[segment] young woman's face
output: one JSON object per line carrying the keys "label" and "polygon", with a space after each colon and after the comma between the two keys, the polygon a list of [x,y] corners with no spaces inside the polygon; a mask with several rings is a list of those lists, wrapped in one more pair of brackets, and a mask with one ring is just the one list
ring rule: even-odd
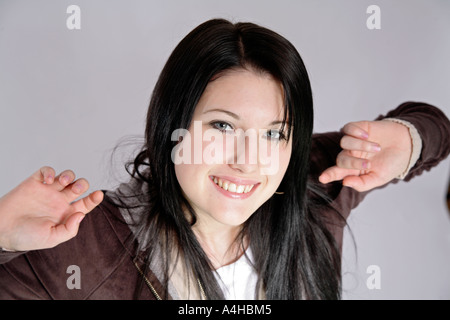
{"label": "young woman's face", "polygon": [[237,226],[245,222],[262,204],[272,196],[277,189],[286,171],[291,153],[291,138],[288,143],[284,136],[287,131],[287,123],[283,133],[281,129],[284,111],[284,102],[282,86],[269,75],[246,70],[235,70],[226,72],[208,84],[195,110],[189,132],[177,146],[177,151],[172,153],[178,155],[178,160],[174,160],[177,178],[186,198],[195,211],[199,224]]}

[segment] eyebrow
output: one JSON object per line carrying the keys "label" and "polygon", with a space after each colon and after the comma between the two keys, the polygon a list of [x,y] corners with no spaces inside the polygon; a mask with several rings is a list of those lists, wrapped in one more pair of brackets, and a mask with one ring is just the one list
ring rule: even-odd
{"label": "eyebrow", "polygon": [[[236,114],[230,111],[222,109],[217,109],[211,109],[204,112],[202,113],[204,114],[212,112],[219,112],[224,113],[228,115],[237,120],[240,120],[240,117]],[[275,125],[284,123],[284,122],[280,120],[277,120],[272,122],[268,125]]]}
{"label": "eyebrow", "polygon": [[240,117],[236,114],[232,112],[222,109],[212,109],[208,110],[202,113],[204,114],[212,112],[220,112],[225,113],[230,116],[236,119],[236,120],[240,120]]}

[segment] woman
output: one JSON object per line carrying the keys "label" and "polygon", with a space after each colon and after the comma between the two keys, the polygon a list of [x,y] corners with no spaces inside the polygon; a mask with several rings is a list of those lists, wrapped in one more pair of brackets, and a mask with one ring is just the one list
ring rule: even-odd
{"label": "woman", "polygon": [[[271,299],[340,299],[340,255],[343,229],[347,215],[364,197],[367,191],[399,178],[410,179],[435,165],[450,153],[449,143],[450,123],[441,110],[423,103],[405,103],[377,121],[349,123],[339,132],[312,136],[313,114],[311,90],[307,73],[298,52],[286,39],[271,31],[250,23],[233,24],[224,20],[211,20],[200,25],[184,38],[169,58],[154,89],[148,113],[144,148],[128,167],[132,180],[114,191],[97,192],[71,203],[89,188],[87,180],[79,179],[69,170],[56,175],[52,168],[43,167],[0,200],[1,298],[180,299],[266,298]],[[79,285],[74,289],[69,283],[68,268],[74,265],[79,269]],[[212,150],[214,161],[205,161],[204,156]],[[275,170],[263,171],[274,162]]]}

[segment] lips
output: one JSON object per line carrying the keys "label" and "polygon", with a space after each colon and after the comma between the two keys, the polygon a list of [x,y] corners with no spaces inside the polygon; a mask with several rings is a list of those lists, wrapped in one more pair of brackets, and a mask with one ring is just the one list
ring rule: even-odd
{"label": "lips", "polygon": [[237,193],[247,193],[251,191],[254,186],[254,184],[236,184],[225,179],[217,178],[218,177],[213,177],[213,179],[214,183],[223,189],[230,192]]}
{"label": "lips", "polygon": [[231,179],[223,177],[211,176],[210,177],[211,180],[222,193],[233,198],[245,198],[251,195],[256,188],[259,184],[259,182],[247,180],[241,180],[233,179],[231,182]]}

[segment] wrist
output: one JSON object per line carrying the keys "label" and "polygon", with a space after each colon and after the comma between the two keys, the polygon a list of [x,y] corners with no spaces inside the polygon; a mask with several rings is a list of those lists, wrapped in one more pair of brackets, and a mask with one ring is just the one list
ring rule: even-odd
{"label": "wrist", "polygon": [[382,121],[389,121],[400,124],[407,128],[410,137],[411,145],[411,150],[408,163],[404,171],[395,178],[399,179],[404,179],[411,169],[415,165],[421,154],[422,146],[422,140],[417,130],[414,125],[407,121],[401,119],[393,118],[386,118]]}

